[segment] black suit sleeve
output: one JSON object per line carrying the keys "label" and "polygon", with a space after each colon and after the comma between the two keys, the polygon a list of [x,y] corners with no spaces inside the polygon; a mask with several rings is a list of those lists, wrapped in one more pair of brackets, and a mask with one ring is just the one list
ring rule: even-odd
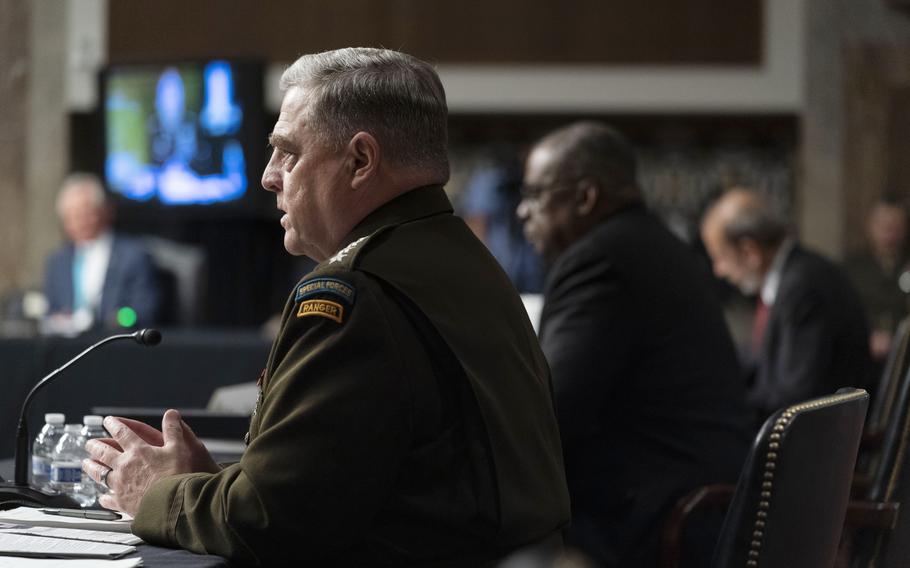
{"label": "black suit sleeve", "polygon": [[785,306],[781,316],[789,320],[780,329],[778,356],[775,361],[774,376],[778,378],[777,388],[771,393],[770,400],[764,403],[770,409],[779,408],[794,401],[803,400],[822,394],[821,387],[826,384],[825,373],[829,372],[828,363],[833,360],[834,341],[831,330],[833,325],[828,316],[830,312],[816,294],[808,293]]}
{"label": "black suit sleeve", "polygon": [[561,431],[564,439],[583,434],[599,422],[598,416],[604,401],[618,385],[632,356],[637,324],[633,317],[634,311],[629,295],[620,277],[607,262],[600,260],[581,260],[567,266],[563,262],[548,291],[541,340],[543,349],[551,368]]}

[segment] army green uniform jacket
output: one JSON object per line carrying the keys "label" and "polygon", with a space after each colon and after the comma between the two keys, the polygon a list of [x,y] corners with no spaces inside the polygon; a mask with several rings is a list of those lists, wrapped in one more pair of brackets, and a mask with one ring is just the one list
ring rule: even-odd
{"label": "army green uniform jacket", "polygon": [[440,186],[411,190],[373,212],[348,236],[344,248],[305,277],[288,300],[265,373],[259,401],[251,421],[248,447],[241,461],[215,474],[181,474],[155,482],[142,501],[132,530],[147,542],[221,555],[241,564],[332,566],[481,566],[517,547],[550,536],[569,520],[569,508],[548,369],[518,295],[494,260],[457,216]]}

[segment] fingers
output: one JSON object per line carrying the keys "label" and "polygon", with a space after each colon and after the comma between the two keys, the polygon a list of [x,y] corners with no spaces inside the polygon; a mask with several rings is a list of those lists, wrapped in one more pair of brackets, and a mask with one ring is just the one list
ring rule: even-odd
{"label": "fingers", "polygon": [[162,446],[164,443],[162,432],[143,422],[126,418],[117,417],[117,419],[121,421],[147,443],[157,446]]}
{"label": "fingers", "polygon": [[102,464],[113,467],[115,466],[117,460],[123,452],[121,448],[113,446],[104,442],[104,439],[95,439],[86,441],[85,448],[91,459]]}
{"label": "fingers", "polygon": [[82,463],[82,470],[92,478],[95,482],[100,483],[109,487],[112,481],[111,478],[112,472],[108,475],[104,483],[102,483],[102,475],[111,468],[107,465],[91,459],[85,459]]}
{"label": "fingers", "polygon": [[162,430],[164,438],[165,446],[169,446],[174,444],[183,442],[183,437],[182,420],[178,411],[173,409],[169,409],[165,413],[162,419]]}
{"label": "fingers", "polygon": [[124,450],[145,443],[145,441],[131,429],[126,424],[122,418],[109,416],[104,419],[104,427],[110,433],[112,437]]}
{"label": "fingers", "polygon": [[93,441],[105,444],[111,447],[120,452],[123,452],[123,448],[117,442],[117,441],[111,438],[98,438]]}
{"label": "fingers", "polygon": [[112,510],[121,511],[122,509],[118,501],[115,493],[108,493],[99,497],[98,503],[104,508]]}

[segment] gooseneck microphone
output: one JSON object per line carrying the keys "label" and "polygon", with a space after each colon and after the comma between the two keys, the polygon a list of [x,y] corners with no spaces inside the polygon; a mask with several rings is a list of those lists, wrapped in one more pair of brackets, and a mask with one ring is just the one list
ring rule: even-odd
{"label": "gooseneck microphone", "polygon": [[29,451],[30,441],[27,420],[28,410],[35,394],[57,377],[62,372],[93,351],[104,345],[118,340],[131,339],[144,346],[155,346],[161,342],[162,336],[157,329],[142,329],[132,333],[109,336],[95,343],[43,378],[31,389],[24,401],[20,412],[16,438],[14,483],[0,483],[0,509],[4,508],[4,503],[13,502],[23,505],[27,504],[43,506],[76,506],[69,498],[59,495],[50,495],[32,488],[28,484]]}

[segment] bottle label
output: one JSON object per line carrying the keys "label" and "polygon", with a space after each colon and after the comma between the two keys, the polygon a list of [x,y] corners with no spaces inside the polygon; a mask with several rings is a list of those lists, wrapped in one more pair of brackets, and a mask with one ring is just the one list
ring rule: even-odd
{"label": "bottle label", "polygon": [[47,458],[39,456],[32,456],[32,473],[34,476],[49,477],[51,470],[51,461]]}
{"label": "bottle label", "polygon": [[55,483],[80,483],[82,480],[82,470],[80,462],[53,462],[51,469],[51,480]]}

